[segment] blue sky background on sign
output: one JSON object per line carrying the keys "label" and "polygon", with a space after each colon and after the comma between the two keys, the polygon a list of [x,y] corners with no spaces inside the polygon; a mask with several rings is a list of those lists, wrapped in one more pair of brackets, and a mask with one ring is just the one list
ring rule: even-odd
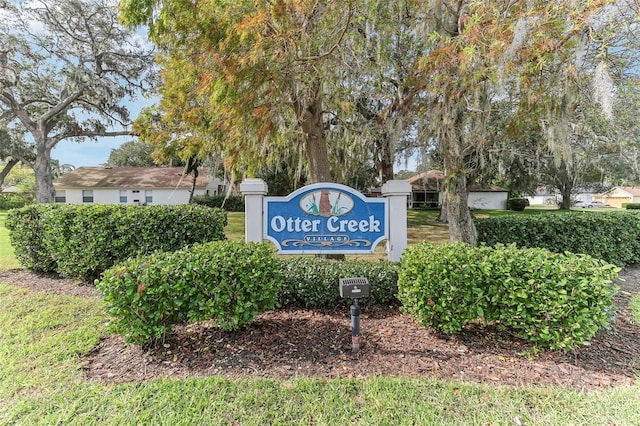
{"label": "blue sky background on sign", "polygon": [[383,198],[368,198],[352,188],[343,185],[327,183],[321,183],[303,187],[286,197],[266,197],[264,203],[265,210],[264,221],[265,237],[276,245],[282,254],[352,253],[373,253],[377,244],[388,237],[388,223],[387,200]]}

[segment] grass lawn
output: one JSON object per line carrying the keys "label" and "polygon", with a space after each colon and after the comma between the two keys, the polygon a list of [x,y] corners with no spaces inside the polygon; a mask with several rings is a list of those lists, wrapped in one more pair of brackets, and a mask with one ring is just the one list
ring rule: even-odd
{"label": "grass lawn", "polygon": [[9,238],[8,232],[4,225],[7,214],[7,211],[0,210],[0,269],[8,269],[17,268],[20,266],[15,257],[13,248],[10,243]]}
{"label": "grass lawn", "polygon": [[[587,392],[560,388],[491,386],[456,382],[382,377],[367,379],[344,379],[326,380],[303,378],[283,381],[259,378],[232,380],[219,377],[178,379],[163,379],[116,385],[87,380],[82,373],[81,356],[96,346],[105,333],[107,318],[101,301],[68,296],[47,295],[0,283],[0,425],[345,425],[349,424],[376,425],[640,425],[640,385],[619,387]],[[440,241],[448,239],[443,226],[430,223],[436,212],[411,212],[409,216],[410,242],[425,239]],[[8,247],[7,233],[3,225],[5,216],[0,211],[0,238],[3,259],[0,270],[16,264]],[[244,214],[231,213],[226,231],[229,239],[243,238]]]}
{"label": "grass lawn", "polygon": [[244,241],[245,235],[245,216],[244,212],[228,212],[227,215],[228,223],[224,230],[227,239],[232,240]]}

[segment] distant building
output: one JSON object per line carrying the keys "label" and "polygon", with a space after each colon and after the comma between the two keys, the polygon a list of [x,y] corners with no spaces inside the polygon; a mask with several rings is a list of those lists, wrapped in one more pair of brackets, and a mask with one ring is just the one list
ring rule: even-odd
{"label": "distant building", "polygon": [[[80,167],[54,180],[55,196],[55,201],[59,203],[82,204],[161,205],[187,204],[193,182],[193,174],[184,175],[184,167]],[[216,195],[224,192],[226,187],[223,181],[209,178],[205,169],[200,169],[193,195]]]}
{"label": "distant building", "polygon": [[616,186],[609,190],[595,196],[594,201],[600,201],[610,206],[620,208],[629,203],[640,203],[640,187]]}
{"label": "distant building", "polygon": [[2,188],[1,189],[0,193],[5,194],[21,193],[22,192],[18,186],[10,186]]}
{"label": "distant building", "polygon": [[[444,173],[437,170],[420,173],[406,180],[412,186],[412,193],[409,202],[409,207],[436,207],[442,204],[443,196],[443,189]],[[469,187],[468,204],[470,208],[485,209],[498,209],[507,209],[508,190],[497,186],[486,186],[474,184]]]}

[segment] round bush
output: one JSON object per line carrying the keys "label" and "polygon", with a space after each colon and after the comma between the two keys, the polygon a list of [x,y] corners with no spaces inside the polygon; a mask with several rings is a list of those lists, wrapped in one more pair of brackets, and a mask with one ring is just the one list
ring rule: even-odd
{"label": "round bush", "polygon": [[129,342],[140,344],[149,343],[170,331],[173,324],[206,320],[213,320],[216,326],[229,330],[240,328],[252,322],[255,316],[264,310],[276,307],[278,293],[282,279],[278,262],[271,247],[267,244],[245,243],[233,241],[217,241],[208,243],[196,244],[191,247],[173,252],[158,253],[129,260],[104,272],[102,279],[96,283],[98,290],[103,293],[108,312],[113,318],[110,324],[111,331],[121,335]]}
{"label": "round bush", "polygon": [[527,204],[527,200],[523,198],[509,198],[508,201],[509,209],[515,211],[523,211],[525,208]]}
{"label": "round bush", "polygon": [[448,333],[460,331],[469,323],[494,323],[512,330],[521,338],[533,342],[536,346],[567,349],[588,342],[600,328],[608,323],[613,314],[613,299],[616,288],[611,282],[616,279],[619,267],[585,255],[553,253],[544,249],[519,249],[515,246],[475,247],[460,243],[437,245],[424,243],[407,249],[401,262],[398,285],[398,297],[403,304],[403,309],[418,317],[422,323]]}

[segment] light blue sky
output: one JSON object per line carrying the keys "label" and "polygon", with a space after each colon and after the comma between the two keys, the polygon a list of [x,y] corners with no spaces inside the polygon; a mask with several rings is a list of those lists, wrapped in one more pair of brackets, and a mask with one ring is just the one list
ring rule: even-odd
{"label": "light blue sky", "polygon": [[52,150],[52,159],[59,160],[60,164],[69,164],[76,167],[89,166],[99,166],[105,163],[108,159],[112,149],[117,148],[123,143],[135,139],[132,137],[112,137],[108,138],[100,138],[95,142],[88,139],[81,143],[69,141],[62,141]]}
{"label": "light blue sky", "polygon": [[[77,142],[69,140],[64,140],[58,143],[54,148],[51,155],[52,159],[57,160],[62,164],[68,164],[72,165],[76,168],[86,166],[99,166],[106,163],[112,150],[119,147],[124,143],[136,139],[134,136],[119,136],[117,137],[104,137],[93,140],[86,138],[81,142]],[[138,97],[123,99],[123,104],[128,108],[132,119],[135,119],[143,108],[151,106],[160,100],[156,97],[152,97],[136,96]],[[123,127],[112,127],[109,131],[122,131]]]}

